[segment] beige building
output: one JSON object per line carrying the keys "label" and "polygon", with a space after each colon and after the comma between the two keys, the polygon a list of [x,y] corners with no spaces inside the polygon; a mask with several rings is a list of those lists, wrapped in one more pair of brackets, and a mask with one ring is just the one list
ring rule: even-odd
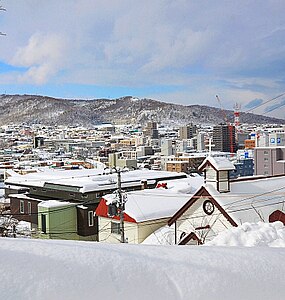
{"label": "beige building", "polygon": [[166,163],[166,171],[175,172],[188,172],[189,162],[185,160],[180,161],[176,160],[174,161],[170,161]]}

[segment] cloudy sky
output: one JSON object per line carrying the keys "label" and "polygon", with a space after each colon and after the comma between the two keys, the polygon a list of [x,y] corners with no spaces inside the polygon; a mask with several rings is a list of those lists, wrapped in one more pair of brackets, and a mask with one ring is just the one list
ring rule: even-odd
{"label": "cloudy sky", "polygon": [[[15,94],[37,94],[68,98],[113,98],[130,95],[189,105],[194,104],[205,104],[213,106],[219,106],[215,97],[217,93],[220,97],[223,107],[231,109],[236,101],[242,105],[242,110],[247,110],[285,92],[285,2],[281,0],[228,1],[200,0],[78,0],[2,0],[0,4],[7,9],[0,12],[0,31],[8,35],[0,37],[0,93]],[[275,108],[285,103],[285,98],[281,97],[259,108],[255,112],[261,112],[261,108],[271,114],[284,117],[284,105],[279,110]]]}

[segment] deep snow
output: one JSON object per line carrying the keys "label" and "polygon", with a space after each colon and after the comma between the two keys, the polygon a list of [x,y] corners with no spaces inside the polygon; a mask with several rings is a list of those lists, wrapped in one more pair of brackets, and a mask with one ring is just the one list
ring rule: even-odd
{"label": "deep snow", "polygon": [[91,242],[39,240],[0,238],[1,286],[1,299],[113,299],[176,299],[244,299],[283,299],[285,294],[284,276],[285,270],[285,248],[255,247],[251,248],[241,247],[222,247],[172,246],[130,245],[126,244],[114,245]]}

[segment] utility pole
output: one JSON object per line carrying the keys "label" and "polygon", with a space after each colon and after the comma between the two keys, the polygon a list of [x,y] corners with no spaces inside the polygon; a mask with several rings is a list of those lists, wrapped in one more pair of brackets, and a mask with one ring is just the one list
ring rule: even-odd
{"label": "utility pole", "polygon": [[121,175],[121,171],[119,168],[118,170],[116,169],[118,177],[118,191],[119,203],[118,208],[119,206],[120,224],[121,242],[121,243],[125,243],[124,228],[124,216],[125,204],[122,193],[122,188]]}

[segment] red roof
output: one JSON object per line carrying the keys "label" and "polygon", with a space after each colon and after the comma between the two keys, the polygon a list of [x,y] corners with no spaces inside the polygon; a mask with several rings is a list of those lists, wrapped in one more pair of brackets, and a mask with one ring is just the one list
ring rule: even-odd
{"label": "red roof", "polygon": [[[103,198],[102,198],[96,210],[96,215],[102,217],[110,218],[111,219],[120,220],[120,218],[119,216],[115,216],[111,217],[108,215],[108,208],[107,201]],[[136,220],[129,216],[128,214],[124,213],[124,221],[135,223],[137,223]]]}

